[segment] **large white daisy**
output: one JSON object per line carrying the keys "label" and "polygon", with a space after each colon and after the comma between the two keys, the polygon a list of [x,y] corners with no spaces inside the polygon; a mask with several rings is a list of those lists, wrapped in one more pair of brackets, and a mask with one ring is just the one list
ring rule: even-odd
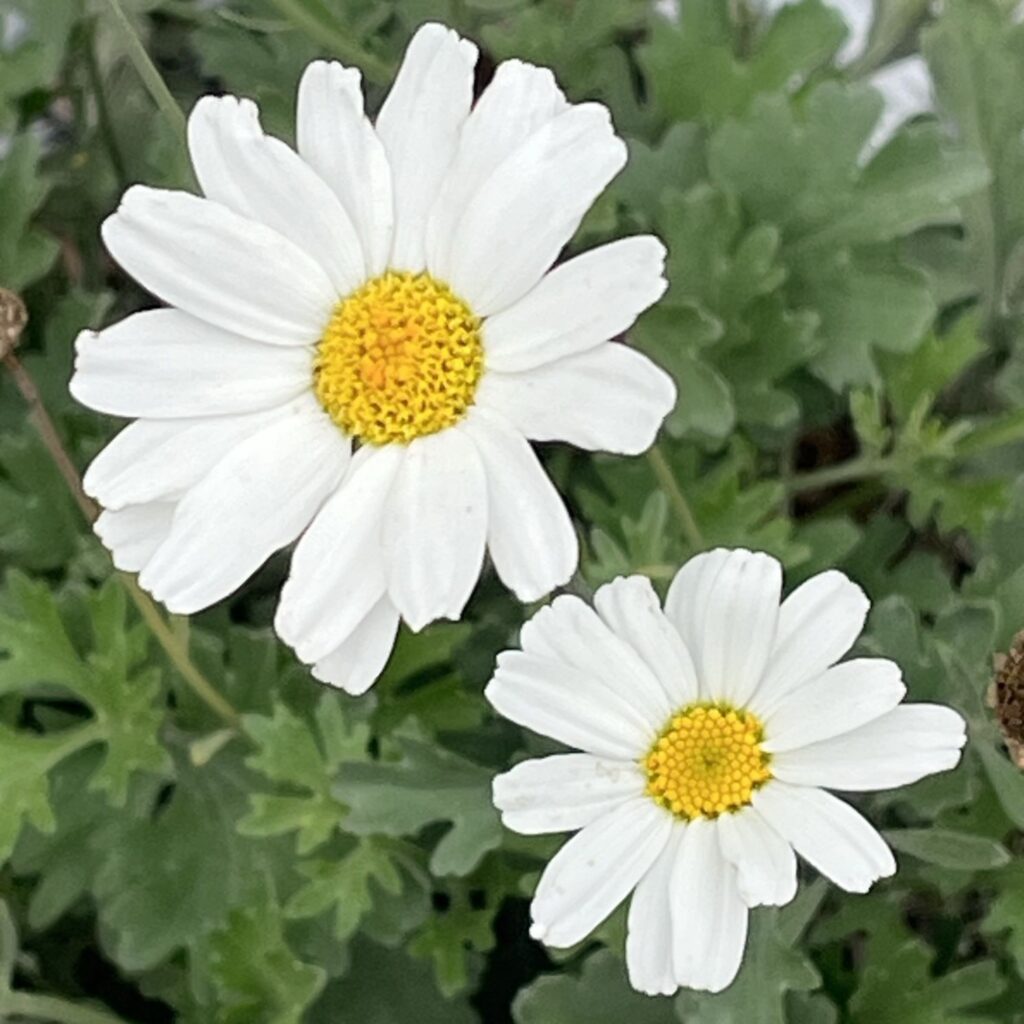
{"label": "large white daisy", "polygon": [[782,571],[778,561],[760,552],[716,550],[693,558],[676,574],[663,609],[646,577],[620,578],[596,591],[594,610],[576,597],[560,596],[523,626],[520,650],[502,653],[486,696],[501,715],[580,751],[524,761],[494,781],[494,799],[508,828],[526,834],[579,830],[546,865],[532,904],[533,936],[554,947],[569,947],[586,937],[631,891],[626,958],[631,983],[645,994],[670,994],[682,986],[719,992],[733,981],[742,960],[749,907],[786,904],[796,895],[796,852],[845,890],[862,892],[897,868],[883,837],[852,807],[825,790],[868,791],[904,785],[957,764],[965,738],[964,721],[953,709],[931,704],[899,705],[905,691],[898,665],[875,657],[840,662],[862,630],[870,602],[858,587],[837,570],[816,575],[781,602]]}
{"label": "large white daisy", "polygon": [[277,630],[319,677],[357,694],[371,685],[388,657],[401,616],[414,630],[439,617],[458,618],[479,575],[486,547],[501,579],[523,600],[535,600],[570,577],[578,561],[577,541],[565,507],[527,441],[562,440],[587,449],[633,454],[647,449],[676,398],[672,380],[646,358],[613,339],[664,292],[663,247],[654,237],[632,237],[594,249],[549,270],[587,210],[627,158],[603,105],[567,103],[549,71],[512,60],[501,65],[474,106],[475,45],[432,23],[416,33],[374,126],[364,114],[359,71],[320,61],[307,68],[298,92],[297,152],[263,132],[254,103],[229,97],[201,99],[189,120],[189,147],[203,196],[134,186],[102,228],[110,253],[140,284],[173,307],[138,313],[100,333],[80,336],[72,391],[80,401],[104,413],[137,418],[93,461],[84,486],[105,508],[95,527],[121,569],[139,572],[139,583],[174,612],[193,613],[230,594],[274,551],[299,539],[276,619]]}

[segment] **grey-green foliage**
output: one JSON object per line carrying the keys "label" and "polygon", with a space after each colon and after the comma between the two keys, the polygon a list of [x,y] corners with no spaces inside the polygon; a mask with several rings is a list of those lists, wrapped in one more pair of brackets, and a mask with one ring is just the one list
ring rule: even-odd
{"label": "grey-green foliage", "polygon": [[[184,108],[205,91],[232,91],[259,100],[267,129],[293,139],[294,88],[307,61],[323,56],[362,66],[370,111],[378,108],[410,32],[427,17],[454,24],[482,45],[485,70],[511,56],[552,66],[570,99],[608,103],[631,161],[583,224],[576,250],[629,232],[656,231],[668,243],[669,292],[628,336],[673,374],[681,397],[661,436],[657,463],[545,447],[544,462],[572,510],[583,545],[580,590],[635,571],[663,586],[694,550],[719,544],[764,548],[784,560],[791,584],[832,565],[860,580],[876,603],[860,651],[898,659],[913,699],[952,702],[969,718],[972,744],[958,770],[861,803],[896,848],[901,872],[862,897],[810,883],[792,907],[754,913],[747,962],[730,991],[648,1000],[627,986],[621,913],[578,948],[549,957],[527,937],[525,898],[560,839],[504,833],[488,799],[493,773],[548,746],[491,715],[481,695],[497,651],[513,643],[524,613],[487,571],[464,621],[403,635],[373,694],[356,701],[316,685],[269,630],[282,564],[276,560],[227,606],[168,627],[205,677],[239,710],[238,722],[223,722],[198,698],[156,642],[70,497],[10,380],[0,379],[0,838],[0,1016],[104,1024],[176,1020],[189,1024],[403,1024],[407,1022],[885,1024],[1015,1020],[1024,986],[1023,776],[1007,757],[986,695],[994,656],[1024,625],[1024,336],[1024,31],[1007,0],[882,1],[866,53],[841,68],[844,21],[824,0],[798,0],[771,17],[756,0],[684,0],[678,24],[644,0],[132,0],[119,4]],[[129,182],[189,188],[186,155],[145,89],[105,0],[0,0],[0,286],[23,294],[31,314],[20,353],[71,457],[81,469],[118,428],[67,395],[74,336],[150,302],[104,255],[97,230]],[[884,103],[867,76],[888,59],[922,53],[935,80],[936,111],[902,127],[880,150],[871,143]]]}

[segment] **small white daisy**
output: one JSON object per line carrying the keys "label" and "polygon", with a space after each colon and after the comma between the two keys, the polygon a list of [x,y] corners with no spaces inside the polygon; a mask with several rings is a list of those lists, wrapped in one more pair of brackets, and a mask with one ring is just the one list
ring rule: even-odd
{"label": "small white daisy", "polygon": [[142,285],[174,308],[138,313],[100,333],[80,336],[72,392],[86,406],[135,419],[93,462],[84,486],[105,508],[95,527],[121,569],[139,572],[139,583],[174,612],[193,613],[231,594],[273,552],[300,538],[276,618],[277,631],[320,678],[358,694],[372,683],[390,655],[400,616],[415,630],[440,617],[459,618],[481,570],[486,547],[501,579],[524,601],[535,600],[571,577],[578,560],[577,540],[565,506],[527,441],[562,440],[587,449],[633,454],[648,448],[675,399],[675,385],[652,361],[613,339],[664,292],[664,248],[655,237],[633,237],[599,247],[549,270],[594,200],[625,163],[626,151],[601,104],[569,105],[548,70],[509,60],[473,106],[475,46],[444,27],[428,23],[417,32],[374,126],[364,114],[359,71],[324,62],[310,64],[298,89],[297,152],[262,131],[255,104],[231,97],[203,98],[190,116],[188,136],[196,175],[205,197],[135,186],[102,228],[111,255]]}
{"label": "small white daisy", "polygon": [[645,577],[620,578],[596,591],[594,610],[576,597],[561,596],[522,627],[521,650],[502,653],[486,696],[501,715],[583,752],[527,760],[494,780],[494,799],[508,828],[527,835],[580,829],[556,854],[541,876],[531,908],[534,937],[554,947],[572,946],[598,926],[631,891],[626,958],[631,984],[647,994],[671,994],[681,986],[720,992],[734,980],[743,956],[749,907],[787,904],[797,892],[795,852],[844,889],[860,893],[897,869],[891,851],[880,835],[857,811],[825,790],[868,791],[900,786],[957,765],[965,737],[964,720],[947,706],[899,703],[906,692],[896,663],[871,657],[839,663],[861,632],[870,603],[861,590],[840,572],[827,571],[808,580],[782,602],[780,563],[763,553],[717,550],[693,558],[676,574],[663,609]]}

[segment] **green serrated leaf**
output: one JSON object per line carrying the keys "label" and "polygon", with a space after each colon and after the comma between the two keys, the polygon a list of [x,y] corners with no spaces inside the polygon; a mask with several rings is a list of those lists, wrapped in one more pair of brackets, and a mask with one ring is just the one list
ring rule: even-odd
{"label": "green serrated leaf", "polygon": [[263,892],[230,912],[226,924],[202,940],[191,954],[196,986],[213,988],[204,1001],[212,1004],[213,1012],[205,1018],[213,1024],[300,1024],[306,1010],[323,988],[326,977],[324,969],[298,960],[285,941],[282,912],[267,885]]}
{"label": "green serrated leaf", "polygon": [[348,853],[337,859],[312,859],[298,864],[298,871],[307,880],[288,900],[284,911],[288,917],[299,919],[318,915],[334,908],[334,934],[340,940],[346,940],[354,934],[363,916],[371,911],[375,903],[371,884],[395,896],[402,891],[402,878],[387,847],[372,839],[360,839]]}
{"label": "green serrated leaf", "polygon": [[276,705],[272,716],[247,715],[243,723],[245,730],[257,745],[257,752],[247,759],[248,766],[273,781],[300,793],[255,793],[251,795],[251,808],[239,825],[242,834],[257,837],[296,832],[296,846],[300,856],[309,853],[330,838],[347,814],[347,806],[333,795],[332,784],[340,764],[365,752],[369,733],[365,725],[350,727],[338,718],[341,714],[336,696],[328,694],[322,698],[319,708],[321,747],[306,722],[282,704]]}
{"label": "green serrated leaf", "polygon": [[411,836],[431,822],[451,822],[451,827],[434,847],[429,866],[434,875],[465,875],[474,869],[484,854],[501,844],[501,828],[490,798],[491,771],[410,734],[396,734],[393,738],[400,754],[400,760],[348,765],[332,792],[350,808],[344,829],[361,835]]}

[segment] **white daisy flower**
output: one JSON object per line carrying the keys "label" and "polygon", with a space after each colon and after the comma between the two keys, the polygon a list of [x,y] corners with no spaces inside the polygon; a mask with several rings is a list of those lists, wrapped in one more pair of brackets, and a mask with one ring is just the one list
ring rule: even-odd
{"label": "white daisy flower", "polygon": [[95,527],[121,569],[139,573],[140,584],[175,613],[195,613],[232,593],[273,552],[299,539],[275,627],[319,678],[358,694],[372,684],[390,654],[400,617],[417,630],[438,617],[459,618],[480,573],[486,547],[501,579],[524,601],[535,600],[570,578],[578,562],[577,540],[565,506],[527,441],[561,440],[588,449],[635,455],[649,447],[676,398],[672,379],[637,351],[611,341],[664,292],[664,248],[653,236],[627,238],[579,255],[548,272],[595,199],[626,162],[626,149],[599,103],[569,104],[548,70],[509,60],[473,105],[476,46],[437,24],[418,30],[374,126],[364,114],[359,71],[324,62],[311,63],[298,87],[297,152],[262,131],[255,104],[231,97],[203,98],[188,121],[191,156],[204,197],[135,186],[102,228],[111,255],[142,285],[174,308],[138,313],[100,333],[80,336],[72,391],[82,403],[108,414],[137,418],[94,460],[84,486],[105,508]]}
{"label": "white daisy flower", "polygon": [[523,625],[520,650],[504,652],[485,694],[502,716],[581,751],[527,760],[494,780],[494,799],[507,827],[524,835],[579,830],[554,856],[540,879],[531,908],[533,937],[557,948],[581,942],[632,891],[625,958],[632,985],[647,994],[671,994],[681,986],[720,992],[733,981],[743,957],[749,907],[787,904],[797,889],[795,852],[847,891],[862,892],[897,868],[883,837],[854,809],[825,790],[868,791],[901,786],[956,765],[965,739],[964,721],[953,709],[931,704],[899,705],[906,691],[896,663],[866,657],[839,663],[861,632],[870,603],[860,589],[837,570],[815,575],[781,602],[782,570],[777,560],[759,552],[716,550],[693,558],[676,574],[663,609],[647,578],[620,578],[596,591],[594,610],[576,597],[561,596]]}

